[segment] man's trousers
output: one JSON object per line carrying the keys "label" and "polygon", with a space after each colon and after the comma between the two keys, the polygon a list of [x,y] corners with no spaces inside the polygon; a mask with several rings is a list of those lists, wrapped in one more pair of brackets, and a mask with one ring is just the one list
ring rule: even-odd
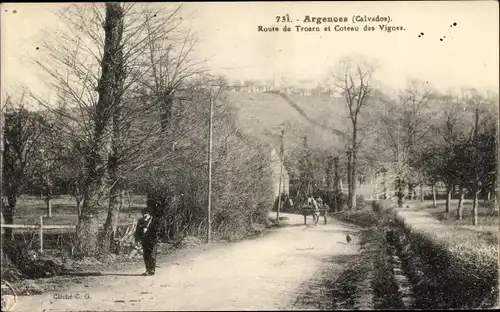
{"label": "man's trousers", "polygon": [[156,243],[154,242],[143,242],[143,254],[144,262],[146,267],[146,271],[149,272],[153,273],[155,272],[156,260]]}

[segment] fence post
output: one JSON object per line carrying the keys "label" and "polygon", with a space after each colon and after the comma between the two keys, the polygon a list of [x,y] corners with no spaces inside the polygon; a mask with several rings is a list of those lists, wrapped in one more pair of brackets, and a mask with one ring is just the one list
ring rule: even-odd
{"label": "fence post", "polygon": [[43,216],[40,216],[39,219],[40,226],[39,230],[40,244],[40,253],[43,253]]}

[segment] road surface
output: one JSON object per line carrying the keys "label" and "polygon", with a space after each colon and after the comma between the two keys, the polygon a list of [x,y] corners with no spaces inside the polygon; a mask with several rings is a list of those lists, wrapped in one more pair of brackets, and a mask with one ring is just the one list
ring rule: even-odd
{"label": "road surface", "polygon": [[303,226],[303,216],[285,214],[281,214],[289,218],[288,226],[256,239],[229,244],[215,245],[202,252],[179,259],[176,263],[162,263],[160,258],[155,276],[134,276],[143,272],[142,266],[131,272],[121,272],[131,276],[107,276],[91,277],[87,283],[73,285],[64,292],[46,293],[41,295],[20,297],[13,311],[59,311],[154,310],[240,310],[293,309],[294,302],[303,287],[323,265],[335,265],[330,263],[326,264],[333,256],[354,254],[358,252],[355,235],[354,241],[349,244],[345,242],[345,233],[355,233],[357,229],[330,219],[329,224],[325,225],[320,222],[317,226],[312,225],[312,218],[308,218],[308,226]]}

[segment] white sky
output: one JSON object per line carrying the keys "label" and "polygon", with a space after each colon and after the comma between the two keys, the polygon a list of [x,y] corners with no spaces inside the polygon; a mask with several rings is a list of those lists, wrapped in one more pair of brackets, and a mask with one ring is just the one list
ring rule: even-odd
{"label": "white sky", "polygon": [[[322,79],[339,58],[351,53],[361,53],[378,62],[377,78],[393,88],[403,87],[409,77],[423,80],[443,91],[451,87],[469,86],[484,90],[488,88],[499,89],[499,10],[497,1],[480,1],[388,2],[283,2],[266,3],[262,2],[246,3],[185,3],[184,8],[192,17],[192,27],[200,39],[198,53],[204,57],[211,56],[209,66],[234,79],[269,79],[282,73],[296,79]],[[57,19],[54,14],[63,4],[16,4],[2,4],[1,16],[2,88],[10,88],[20,82],[39,92],[46,91],[36,76],[37,69],[29,60],[42,52],[35,50],[42,30],[56,27]],[[407,31],[387,33],[379,31],[367,33],[362,31],[356,32],[282,33],[257,33],[257,25],[268,26],[285,25],[276,23],[276,16],[289,13],[295,25],[304,24],[295,21],[307,15],[316,16],[346,16],[350,21],[353,15],[391,16],[393,26],[403,25]],[[456,21],[457,27],[449,27]],[[422,31],[425,36],[417,37]],[[322,28],[328,24],[316,25]]]}

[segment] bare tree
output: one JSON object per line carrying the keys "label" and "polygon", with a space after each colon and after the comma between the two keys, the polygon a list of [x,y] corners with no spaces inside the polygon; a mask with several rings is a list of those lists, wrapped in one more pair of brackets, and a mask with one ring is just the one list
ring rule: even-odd
{"label": "bare tree", "polygon": [[475,90],[466,90],[462,96],[462,101],[466,102],[467,107],[474,117],[473,129],[469,138],[471,150],[470,156],[465,167],[468,171],[468,176],[471,182],[471,187],[473,195],[473,225],[478,225],[479,194],[484,191],[488,192],[494,188],[494,175],[495,169],[494,164],[495,126],[492,120],[492,116],[488,110],[488,106],[492,104],[491,100],[484,97]]}
{"label": "bare tree", "polygon": [[[4,118],[3,137],[4,141],[2,177],[4,190],[3,194],[6,198],[2,211],[6,224],[13,224],[17,201],[30,180],[34,178],[34,170],[42,140],[48,129],[45,118],[41,113],[28,110],[25,104],[26,99],[23,91],[19,99],[14,99],[8,95],[2,107],[4,110]],[[8,228],[5,232],[7,238],[12,240],[12,229]]]}
{"label": "bare tree", "polygon": [[372,75],[374,70],[373,67],[365,62],[357,61],[345,57],[338,65],[333,75],[334,81],[334,85],[342,91],[345,99],[351,125],[351,137],[348,143],[349,146],[347,151],[348,157],[348,187],[349,191],[348,196],[348,208],[351,210],[356,208],[356,191],[357,169],[357,159],[360,143],[359,132],[358,134],[359,127],[360,111],[368,104],[371,91],[372,93],[371,83]]}
{"label": "bare tree", "polygon": [[[182,87],[185,82],[197,74],[202,73],[201,63],[194,60],[191,56],[195,42],[189,31],[182,27],[179,17],[181,7],[157,9],[153,6],[138,4],[121,4],[123,24],[120,37],[116,47],[119,51],[113,63],[114,69],[113,101],[101,117],[98,112],[100,87],[96,87],[99,73],[104,69],[103,57],[107,51],[105,37],[106,29],[101,29],[101,25],[105,25],[103,7],[98,4],[74,5],[65,10],[62,15],[70,31],[45,42],[44,47],[48,52],[48,59],[38,63],[50,78],[51,85],[57,90],[64,107],[55,108],[49,103],[38,100],[55,115],[66,132],[80,143],[82,149],[88,154],[98,146],[102,149],[103,180],[106,185],[103,196],[110,197],[104,235],[99,248],[105,253],[109,250],[109,244],[116,229],[121,194],[125,184],[125,177],[128,173],[146,165],[144,158],[153,159],[147,155],[155,155],[162,158],[167,157],[159,153],[160,142],[164,142],[167,136],[155,121],[157,115],[163,112],[162,120],[169,116],[174,92]],[[96,145],[95,127],[98,123],[102,124],[100,143]]]}
{"label": "bare tree", "polygon": [[58,141],[64,145],[56,147],[57,151],[57,156],[59,167],[55,178],[58,184],[66,185],[64,189],[72,196],[75,198],[78,219],[81,214],[81,206],[83,199],[83,192],[85,185],[85,179],[86,175],[85,168],[85,157],[82,143],[75,138],[64,138],[60,135]]}
{"label": "bare tree", "polygon": [[111,4],[106,4],[106,18],[103,26],[105,31],[105,40],[101,76],[97,88],[99,96],[96,104],[92,143],[88,150],[86,166],[87,173],[82,210],[77,227],[77,252],[83,255],[91,255],[95,253],[98,239],[98,229],[97,216],[101,206],[105,191],[106,158],[107,154],[105,133],[113,117],[114,107],[119,98],[123,82],[122,74],[123,66],[123,50],[121,44],[123,34],[124,10],[120,4]]}
{"label": "bare tree", "polygon": [[[425,83],[413,80],[409,82],[407,88],[401,91],[398,98],[386,103],[388,108],[382,110],[376,114],[381,126],[377,129],[378,135],[392,153],[389,159],[389,167],[394,174],[398,183],[398,193],[401,198],[405,185],[408,185],[408,193],[409,199],[413,199],[414,188],[420,183],[422,191],[423,176],[419,174],[418,162],[421,151],[425,149],[430,133],[430,124],[429,120],[432,114],[428,107],[432,98],[432,90]],[[402,204],[402,198],[399,203]]]}

